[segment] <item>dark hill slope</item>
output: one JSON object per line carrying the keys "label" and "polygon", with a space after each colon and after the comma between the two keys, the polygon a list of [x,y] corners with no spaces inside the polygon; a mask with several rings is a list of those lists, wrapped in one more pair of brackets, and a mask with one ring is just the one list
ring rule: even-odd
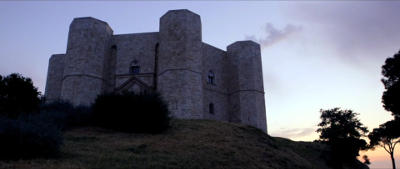
{"label": "dark hill slope", "polygon": [[[65,144],[59,157],[52,159],[41,159],[0,162],[0,168],[26,168],[49,169],[111,169],[115,168],[154,169],[273,169],[330,169],[326,164],[327,155],[325,146],[317,143],[291,141],[287,139],[270,137],[259,130],[255,128],[236,124],[204,120],[173,120],[171,129],[164,133],[156,135],[142,134],[126,134],[98,128],[81,128],[72,130],[65,133]],[[363,168],[359,161],[355,161],[353,165],[346,168]]]}

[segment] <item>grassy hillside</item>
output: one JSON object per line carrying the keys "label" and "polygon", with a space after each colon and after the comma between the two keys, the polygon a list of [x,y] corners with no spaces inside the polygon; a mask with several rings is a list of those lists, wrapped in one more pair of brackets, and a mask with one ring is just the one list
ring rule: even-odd
{"label": "grassy hillside", "polygon": [[[57,158],[11,161],[0,161],[0,168],[70,169],[121,169],[125,168],[146,169],[214,169],[254,169],[258,168],[269,169],[330,169],[326,164],[326,147],[318,143],[300,142],[294,142],[287,139],[270,137],[259,130],[251,127],[235,124],[204,120],[173,120],[171,129],[164,133],[155,135],[143,134],[127,134],[99,128],[78,128],[66,132],[62,153]],[[357,160],[351,168],[360,168]]]}

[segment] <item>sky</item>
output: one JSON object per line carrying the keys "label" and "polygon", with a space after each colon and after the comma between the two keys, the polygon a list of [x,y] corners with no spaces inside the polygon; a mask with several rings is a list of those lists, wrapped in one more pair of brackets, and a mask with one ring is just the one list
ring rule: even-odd
{"label": "sky", "polygon": [[[318,139],[317,125],[320,121],[320,109],[339,107],[352,110],[359,113],[359,118],[370,130],[391,119],[390,113],[384,110],[381,103],[381,98],[383,90],[381,68],[386,58],[391,57],[400,50],[400,23],[396,17],[400,16],[400,2],[392,1],[246,1],[235,2],[225,1],[219,2],[203,1],[154,1],[150,2],[132,1],[109,2],[105,1],[87,1],[83,2],[69,1],[54,2],[48,1],[0,1],[0,75],[6,75],[16,72],[31,78],[40,91],[44,92],[49,57],[53,54],[65,53],[69,26],[73,18],[78,17],[91,16],[107,22],[117,34],[145,32],[157,32],[159,27],[159,18],[169,10],[176,9],[188,9],[200,15],[202,21],[203,41],[224,50],[230,44],[240,40],[252,40],[260,43],[262,50],[262,60],[268,131],[270,135],[289,138],[298,141],[310,141]],[[391,168],[388,154],[380,148],[374,151],[362,152],[371,158],[371,168]],[[400,165],[400,149],[394,155]]]}

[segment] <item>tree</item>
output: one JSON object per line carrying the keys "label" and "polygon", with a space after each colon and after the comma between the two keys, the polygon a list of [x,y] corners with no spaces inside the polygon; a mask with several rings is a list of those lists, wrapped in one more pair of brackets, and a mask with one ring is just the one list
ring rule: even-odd
{"label": "tree", "polygon": [[40,101],[40,93],[37,88],[33,86],[32,80],[30,78],[26,78],[19,74],[14,73],[4,77],[0,76],[0,115],[14,118],[18,117],[22,113],[28,113],[33,112],[38,110]]}
{"label": "tree", "polygon": [[341,168],[341,165],[345,162],[349,162],[356,159],[356,156],[359,156],[359,151],[367,148],[367,144],[365,140],[360,138],[368,132],[367,128],[356,118],[358,114],[350,110],[342,110],[339,108],[335,108],[331,109],[325,110],[320,109],[321,115],[321,121],[318,125],[319,127],[316,131],[320,133],[320,139],[319,141],[327,143],[331,147],[332,151],[332,156],[334,161],[338,168]]}
{"label": "tree", "polygon": [[380,125],[379,128],[375,128],[369,135],[370,143],[370,148],[378,145],[382,147],[390,154],[392,162],[393,169],[395,169],[394,151],[396,145],[400,140],[400,90],[400,51],[392,57],[386,59],[385,63],[382,67],[382,75],[385,77],[381,80],[385,87],[385,90],[383,94],[382,99],[383,106],[386,110],[391,112],[395,119]]}
{"label": "tree", "polygon": [[394,156],[394,152],[396,145],[396,144],[400,142],[400,136],[398,131],[400,127],[399,123],[397,118],[397,122],[396,120],[392,120],[380,125],[379,128],[375,128],[368,136],[370,140],[370,147],[373,148],[373,147],[378,145],[384,148],[385,151],[390,154],[393,169],[396,169]]}
{"label": "tree", "polygon": [[385,63],[382,67],[382,75],[385,77],[381,80],[384,85],[385,89],[385,90],[382,97],[382,101],[384,108],[388,111],[392,112],[392,113],[396,118],[400,118],[400,101],[399,103],[400,97],[400,51],[393,56],[394,57],[388,58],[386,59]]}

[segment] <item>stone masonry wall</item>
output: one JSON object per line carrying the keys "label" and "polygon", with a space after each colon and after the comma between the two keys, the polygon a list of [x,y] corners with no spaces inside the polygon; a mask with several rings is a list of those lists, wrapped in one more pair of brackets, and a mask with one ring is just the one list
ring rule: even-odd
{"label": "stone masonry wall", "polygon": [[241,123],[247,124],[261,129],[267,132],[264,96],[264,91],[262,77],[262,71],[260,45],[252,41],[240,41],[232,44],[228,46],[227,52],[231,62],[237,69],[233,75],[232,82],[236,82],[234,83],[231,89],[231,103],[234,107],[235,120],[239,119]]}
{"label": "stone masonry wall", "polygon": [[45,92],[45,94],[46,102],[50,102],[55,101],[60,99],[61,93],[62,83],[64,68],[65,54],[55,54],[50,57],[49,62],[47,77]]}
{"label": "stone masonry wall", "polygon": [[103,74],[105,55],[109,54],[111,38],[113,32],[107,23],[90,17],[78,18],[74,19],[70,26],[66,56],[66,60],[64,69],[63,82],[61,94],[61,99],[70,101],[75,105],[90,105],[98,95],[102,92],[104,79]]}
{"label": "stone masonry wall", "polygon": [[[260,45],[251,41],[239,41],[228,46],[226,51],[217,48],[202,42],[202,32],[200,16],[188,10],[170,10],[160,18],[160,27],[159,32],[114,35],[112,30],[107,23],[91,17],[75,18],[70,26],[67,49],[66,54],[53,55],[49,60],[49,65],[45,96],[48,101],[60,99],[69,101],[76,105],[90,105],[98,95],[104,92],[121,91],[127,90],[138,92],[154,87],[168,103],[173,117],[188,119],[209,119],[247,124],[267,132]],[[214,74],[214,84],[208,84],[208,76],[210,69]],[[140,66],[140,74],[134,74],[130,70],[130,66]],[[214,112],[210,113],[210,103],[214,104]]]}
{"label": "stone masonry wall", "polygon": [[[227,74],[229,74],[227,67],[227,57],[226,52],[222,50],[205,43],[203,43],[202,54],[203,52],[203,68],[202,73],[203,81],[202,79],[203,89],[203,101],[204,105],[203,106],[204,118],[223,121],[229,121],[229,105],[228,101],[230,96],[226,87],[228,85],[227,80]],[[214,84],[208,83],[208,76],[210,71],[214,72],[215,78]],[[210,106],[211,102],[214,106],[214,112],[210,114]]]}
{"label": "stone masonry wall", "polygon": [[[155,64],[156,46],[159,41],[158,38],[159,32],[154,32],[150,33],[127,34],[119,35],[113,35],[113,45],[115,45],[117,49],[117,54],[116,69],[116,88],[122,84],[133,75],[129,72],[130,65],[135,65],[140,66],[140,74],[136,75],[139,79],[146,83],[149,86],[153,86],[153,79]],[[132,63],[136,60],[136,64]]]}
{"label": "stone masonry wall", "polygon": [[203,118],[203,106],[202,73],[202,50],[201,25],[200,16],[188,10],[173,10],[168,12],[160,18],[160,40],[158,64],[158,90],[162,95],[171,104],[170,108],[174,117],[187,118]]}

